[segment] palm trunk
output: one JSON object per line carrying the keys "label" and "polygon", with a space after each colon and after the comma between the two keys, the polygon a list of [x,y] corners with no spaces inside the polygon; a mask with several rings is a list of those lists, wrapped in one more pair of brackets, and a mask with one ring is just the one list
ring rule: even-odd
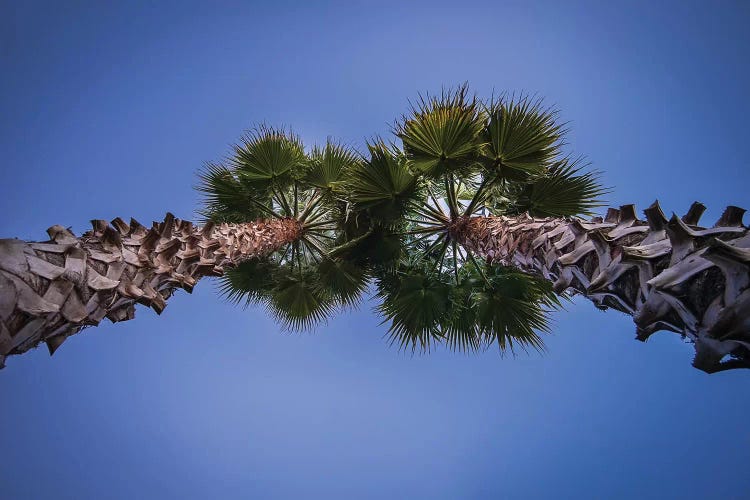
{"label": "palm trunk", "polygon": [[696,202],[684,217],[667,220],[657,202],[644,211],[647,221],[638,220],[633,204],[609,210],[607,216],[586,221],[574,219],[535,219],[527,216],[513,217],[473,217],[459,222],[451,233],[469,250],[489,261],[513,266],[539,274],[552,281],[558,293],[568,290],[585,296],[602,309],[612,308],[632,315],[637,327],[637,339],[644,341],[655,331],[668,330],[679,333],[694,343],[697,352],[692,365],[708,373],[735,368],[750,368],[750,231],[742,223],[743,208],[729,206],[714,227],[707,229],[698,226],[698,219],[706,207]]}
{"label": "palm trunk", "polygon": [[136,303],[145,304],[160,314],[175,289],[182,288],[190,292],[201,277],[221,275],[224,268],[250,258],[265,256],[300,237],[302,227],[295,219],[271,219],[242,224],[226,224],[197,227],[168,213],[165,220],[147,229],[134,220],[129,224],[118,218],[111,225],[101,220],[92,221],[93,229],[78,238],[60,225],[47,229],[51,239],[46,242],[29,242],[13,239],[0,240],[0,368],[6,356],[23,353],[45,341],[51,355],[66,338],[88,326],[96,325],[105,317],[114,322],[129,320],[134,317]]}

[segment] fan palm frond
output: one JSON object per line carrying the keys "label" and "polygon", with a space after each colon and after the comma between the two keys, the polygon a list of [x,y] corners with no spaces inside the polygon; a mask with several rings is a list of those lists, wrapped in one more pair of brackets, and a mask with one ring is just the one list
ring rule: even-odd
{"label": "fan palm frond", "polygon": [[331,299],[341,306],[355,306],[361,301],[361,297],[367,286],[368,278],[366,270],[351,261],[340,259],[327,259],[322,260],[318,265],[317,270],[319,291],[322,295]]}
{"label": "fan palm frond", "polygon": [[416,105],[412,106],[411,114],[402,118],[395,128],[395,134],[402,140],[404,148],[413,168],[418,172],[433,177],[453,172],[461,171],[473,163],[479,145],[478,140],[484,127],[484,115],[480,105],[475,97],[469,97],[467,84],[455,90],[443,91],[440,96],[421,97]]}
{"label": "fan palm frond", "polygon": [[406,213],[408,203],[418,195],[418,188],[417,177],[411,174],[405,164],[404,158],[394,148],[387,146],[382,140],[368,146],[371,158],[351,171],[344,188],[348,192],[348,197],[356,211],[366,210],[370,218],[386,225],[398,221],[401,216]]}
{"label": "fan palm frond", "polygon": [[293,133],[263,125],[243,137],[240,144],[234,145],[234,154],[230,160],[233,168],[240,181],[247,185],[259,190],[285,189],[296,179],[304,174],[307,159],[301,139]]}
{"label": "fan palm frond", "polygon": [[345,177],[349,171],[362,163],[362,159],[360,155],[354,151],[340,144],[333,142],[329,139],[324,147],[314,147],[310,155],[309,165],[304,176],[304,180],[308,185],[329,191],[333,190]]}
{"label": "fan palm frond", "polygon": [[377,296],[382,301],[376,310],[385,317],[384,322],[391,321],[388,334],[392,343],[398,344],[400,348],[428,352],[432,345],[443,340],[440,324],[450,312],[450,301],[451,285],[447,279],[441,279],[441,275],[418,268],[401,267],[397,270],[379,278]]}
{"label": "fan palm frond", "polygon": [[610,191],[599,184],[599,173],[594,171],[584,171],[585,165],[581,165],[579,160],[573,160],[563,159],[553,165],[545,175],[528,186],[528,211],[532,216],[545,217],[559,217],[581,215],[589,216],[593,214],[592,209],[605,205],[599,198]]}
{"label": "fan palm frond", "polygon": [[565,158],[554,163],[544,175],[528,183],[505,183],[494,186],[488,194],[488,205],[493,208],[493,212],[506,215],[516,215],[527,212],[534,217],[560,217],[593,215],[593,209],[604,204],[601,197],[610,191],[599,183],[599,172],[586,170],[586,165],[582,165],[580,159],[572,160]]}
{"label": "fan palm frond", "polygon": [[539,277],[527,274],[512,268],[500,266],[485,266],[483,283],[476,281],[477,285],[471,295],[475,323],[486,345],[496,344],[502,353],[509,350],[513,353],[516,345],[524,348],[531,347],[537,350],[544,350],[544,344],[539,333],[550,333],[549,312],[553,309],[561,306],[560,299],[553,291],[551,283]]}
{"label": "fan palm frond", "polygon": [[399,260],[402,256],[404,250],[402,238],[389,229],[381,226],[375,226],[361,239],[356,242],[346,256],[351,261],[362,267],[369,267],[376,266],[389,269],[393,267]]}
{"label": "fan palm frond", "polygon": [[268,308],[271,313],[284,329],[291,331],[307,330],[326,320],[335,309],[336,305],[332,298],[323,293],[314,271],[305,269],[300,273],[286,272],[278,277],[275,285],[271,291],[268,303]]}
{"label": "fan palm frond", "polygon": [[245,305],[267,304],[277,278],[280,273],[280,267],[277,262],[269,259],[252,259],[243,262],[235,267],[225,270],[224,275],[219,278],[219,291],[221,296],[232,303]]}
{"label": "fan palm frond", "polygon": [[203,170],[198,173],[199,183],[195,188],[203,194],[202,208],[198,212],[204,220],[218,222],[243,222],[276,215],[270,207],[270,198],[261,193],[243,185],[232,171],[223,165],[208,163]]}
{"label": "fan palm frond", "polygon": [[462,268],[462,276],[458,285],[453,285],[451,293],[451,312],[441,323],[441,327],[446,343],[451,350],[469,353],[479,351],[483,346],[482,336],[476,323],[475,312],[472,301],[472,293],[477,281]]}
{"label": "fan palm frond", "polygon": [[520,180],[543,174],[551,161],[559,154],[562,137],[565,132],[562,125],[556,123],[556,111],[542,107],[541,100],[533,100],[528,97],[518,99],[510,99],[502,98],[492,102],[487,107],[486,112],[489,118],[488,124],[484,134],[484,148],[485,164],[500,176],[514,180]]}

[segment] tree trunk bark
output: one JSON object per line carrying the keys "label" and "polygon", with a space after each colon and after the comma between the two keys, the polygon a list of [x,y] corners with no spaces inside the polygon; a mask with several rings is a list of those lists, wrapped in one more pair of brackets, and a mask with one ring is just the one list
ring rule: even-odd
{"label": "tree trunk bark", "polygon": [[51,239],[45,242],[27,242],[15,239],[0,239],[0,368],[6,356],[22,353],[45,342],[51,354],[70,336],[88,326],[97,325],[105,316],[113,322],[129,320],[134,317],[136,303],[141,303],[161,313],[175,289],[182,288],[190,292],[201,277],[221,275],[224,268],[250,258],[265,256],[300,237],[302,226],[294,219],[271,219],[242,224],[207,225],[199,228],[168,213],[165,220],[148,229],[132,219],[129,225],[117,217],[110,225],[104,220],[92,220],[93,230],[78,238],[62,226],[53,226],[47,231]]}
{"label": "tree trunk bark", "polygon": [[607,216],[586,221],[575,219],[535,219],[527,216],[513,217],[475,217],[465,220],[453,230],[455,237],[469,250],[489,261],[513,266],[539,274],[552,281],[558,294],[565,291],[582,294],[602,309],[611,308],[630,314],[637,326],[636,338],[645,341],[654,331],[665,330],[677,332],[694,343],[696,354],[692,366],[709,373],[735,368],[750,368],[750,232],[742,223],[744,209],[729,206],[713,228],[706,229],[697,225],[705,206],[696,202],[682,219],[674,215],[668,221],[657,202],[644,211],[647,221],[638,220],[633,204],[609,210]]}

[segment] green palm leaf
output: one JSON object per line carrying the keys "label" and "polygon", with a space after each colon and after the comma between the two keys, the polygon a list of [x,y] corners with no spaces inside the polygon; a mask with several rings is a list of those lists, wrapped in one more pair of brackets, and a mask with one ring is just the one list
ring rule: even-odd
{"label": "green palm leaf", "polygon": [[309,329],[326,320],[335,309],[336,305],[332,298],[323,293],[314,271],[303,269],[303,272],[289,272],[278,276],[277,281],[270,294],[268,308],[276,320],[287,330],[298,331]]}
{"label": "green palm leaf", "polygon": [[324,147],[314,147],[310,155],[309,166],[304,175],[304,181],[311,186],[330,191],[337,187],[340,182],[344,179],[348,172],[362,163],[362,159],[356,152],[341,145],[328,140]]}
{"label": "green palm leaf", "polygon": [[204,219],[216,222],[244,222],[273,215],[270,209],[270,198],[264,194],[242,183],[234,172],[225,166],[209,163],[199,174],[199,183],[196,189],[203,194],[203,207],[198,212]]}
{"label": "green palm leaf", "polygon": [[384,277],[380,278],[377,296],[383,301],[377,308],[378,312],[385,316],[385,321],[391,322],[388,332],[392,343],[396,343],[402,348],[409,348],[413,350],[429,351],[433,343],[443,341],[440,324],[450,312],[450,298],[451,286],[447,279],[441,279],[440,275],[434,274],[415,268],[402,268]]}
{"label": "green palm leaf", "polygon": [[518,100],[500,99],[489,104],[486,111],[489,117],[488,125],[483,135],[485,145],[484,149],[485,163],[490,171],[499,173],[502,177],[517,180],[543,174],[549,164],[559,153],[563,133],[563,127],[555,122],[557,112],[541,107],[541,100],[532,100],[524,96]]}
{"label": "green palm leaf", "polygon": [[237,267],[227,269],[224,275],[219,278],[219,290],[221,295],[230,302],[246,306],[259,305],[265,307],[268,311],[284,329],[292,331],[311,329],[328,318],[338,307],[356,305],[367,286],[368,277],[366,271],[352,263],[340,260],[325,259],[316,264],[303,256],[299,259],[297,254],[292,253],[292,258],[279,258],[253,259],[240,263]]}
{"label": "green palm leaf", "polygon": [[344,187],[350,201],[354,206],[355,211],[365,210],[370,218],[387,225],[396,221],[405,213],[409,202],[418,194],[417,178],[411,174],[405,164],[405,160],[398,152],[381,141],[368,145],[371,156],[370,160],[359,165],[352,169]]}
{"label": "green palm leaf", "polygon": [[236,267],[227,269],[219,279],[219,289],[220,295],[230,302],[246,306],[258,304],[267,305],[278,276],[282,272],[278,263],[269,259],[251,259],[241,263]]}
{"label": "green palm leaf", "polygon": [[560,299],[554,292],[550,283],[543,279],[511,268],[499,266],[484,266],[485,280],[481,283],[475,280],[476,285],[471,297],[477,327],[487,345],[496,344],[502,353],[509,349],[512,353],[516,345],[524,348],[531,347],[537,350],[544,350],[544,344],[538,333],[550,333],[549,312],[560,305]]}
{"label": "green palm leaf", "polygon": [[360,302],[361,297],[367,286],[368,277],[365,269],[357,265],[353,262],[341,259],[324,259],[318,264],[316,272],[318,277],[318,291],[324,296],[343,306],[355,306]]}
{"label": "green palm leaf", "polygon": [[413,167],[416,171],[431,177],[464,170],[474,162],[479,143],[478,139],[484,127],[484,116],[476,99],[467,96],[468,88],[465,84],[454,91],[445,91],[439,96],[420,98],[416,106],[412,107],[411,116],[404,116],[396,126],[395,133],[403,142],[404,149]]}
{"label": "green palm leaf", "polygon": [[529,183],[507,183],[495,187],[489,194],[488,204],[494,208],[497,213],[515,215],[526,212],[535,217],[560,217],[593,215],[593,209],[604,204],[600,197],[610,192],[599,183],[599,172],[586,170],[580,159],[570,160],[566,158],[554,163],[544,175]]}
{"label": "green palm leaf", "polygon": [[511,268],[478,264],[479,268],[465,266],[459,270],[459,284],[455,283],[449,274],[431,271],[426,266],[403,263],[395,271],[377,274],[377,296],[381,302],[376,309],[390,325],[388,332],[391,342],[412,350],[429,351],[434,344],[444,343],[454,351],[473,352],[495,345],[503,352],[508,351],[515,352],[515,347],[545,349],[540,333],[549,333],[549,313],[562,305],[550,283],[540,278]]}
{"label": "green palm leaf", "polygon": [[451,350],[462,352],[476,352],[483,347],[482,338],[475,318],[476,314],[473,308],[472,293],[477,280],[462,268],[460,283],[452,286],[451,297],[451,313],[441,322],[441,327],[446,343]]}
{"label": "green palm leaf", "polygon": [[258,190],[286,189],[297,178],[303,175],[306,166],[307,160],[301,140],[292,133],[266,126],[262,126],[241,138],[241,144],[234,145],[234,154],[230,161],[240,181]]}
{"label": "green palm leaf", "polygon": [[350,260],[360,267],[368,268],[374,266],[385,268],[391,268],[398,262],[402,255],[403,249],[403,243],[401,237],[394,233],[391,229],[375,224],[359,236],[350,240],[354,244],[350,246],[348,250],[341,255]]}
{"label": "green palm leaf", "polygon": [[609,191],[598,182],[599,172],[585,172],[579,161],[565,159],[554,164],[545,176],[539,179],[530,185],[528,191],[528,197],[529,203],[528,210],[532,216],[545,217],[557,217],[581,215],[593,215],[592,209],[605,205],[599,198]]}

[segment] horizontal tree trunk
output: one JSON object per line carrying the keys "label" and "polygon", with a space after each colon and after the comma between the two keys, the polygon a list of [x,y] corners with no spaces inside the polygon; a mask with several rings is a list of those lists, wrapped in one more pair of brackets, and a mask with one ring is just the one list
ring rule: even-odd
{"label": "horizontal tree trunk", "polygon": [[656,202],[645,211],[646,221],[638,219],[633,204],[609,210],[607,216],[586,221],[575,219],[536,219],[529,217],[475,217],[466,220],[455,233],[467,249],[488,260],[535,272],[554,282],[556,292],[570,291],[584,295],[601,308],[612,308],[632,315],[637,326],[637,339],[644,341],[655,331],[666,330],[677,332],[694,343],[696,351],[693,366],[709,373],[734,368],[750,368],[750,231],[741,223],[745,209],[729,206],[714,227],[707,229],[696,225],[706,207],[696,202],[682,219],[674,215],[668,220]]}
{"label": "horizontal tree trunk", "polygon": [[0,368],[6,356],[23,353],[45,341],[51,354],[70,336],[88,326],[96,325],[105,317],[114,322],[129,320],[134,317],[136,303],[141,303],[161,313],[173,291],[179,287],[190,292],[201,277],[221,275],[224,268],[250,258],[265,256],[300,237],[301,225],[294,219],[271,219],[242,224],[207,225],[199,228],[168,213],[165,220],[148,229],[131,219],[130,225],[118,218],[110,224],[101,220],[92,221],[93,230],[78,238],[62,226],[53,226],[47,231],[51,239],[45,242],[27,242],[15,239],[0,239]]}

